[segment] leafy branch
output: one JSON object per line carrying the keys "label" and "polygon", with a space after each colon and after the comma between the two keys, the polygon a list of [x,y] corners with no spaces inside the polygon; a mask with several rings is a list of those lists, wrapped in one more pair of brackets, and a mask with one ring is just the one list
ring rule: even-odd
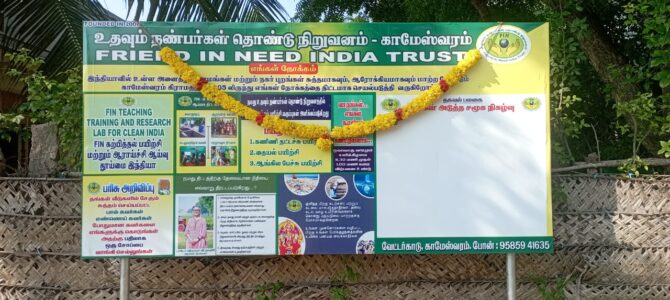
{"label": "leafy branch", "polygon": [[256,300],[277,300],[278,294],[286,285],[282,282],[278,281],[277,282],[265,284],[257,286],[256,291],[259,294],[256,296]]}
{"label": "leafy branch", "polygon": [[[24,117],[29,120],[31,124],[55,123],[59,129],[58,136],[60,153],[59,158],[63,167],[70,170],[80,169],[81,159],[82,119],[82,96],[81,91],[82,81],[80,68],[71,69],[59,74],[54,78],[45,76],[40,69],[44,62],[42,59],[30,57],[28,49],[22,49],[18,52],[5,54],[5,58],[11,67],[5,73],[11,77],[16,78],[25,84],[27,100],[17,108],[16,114]],[[6,133],[4,126],[2,132]]]}
{"label": "leafy branch", "polygon": [[543,277],[535,277],[530,280],[535,284],[542,296],[546,300],[561,300],[566,299],[565,289],[567,285],[574,281],[575,278],[571,275],[551,279]]}
{"label": "leafy branch", "polygon": [[351,292],[350,288],[346,285],[355,283],[359,281],[360,277],[360,273],[356,272],[350,265],[346,265],[344,271],[335,275],[331,280],[331,286],[330,290],[332,295],[332,300],[346,300],[350,296]]}

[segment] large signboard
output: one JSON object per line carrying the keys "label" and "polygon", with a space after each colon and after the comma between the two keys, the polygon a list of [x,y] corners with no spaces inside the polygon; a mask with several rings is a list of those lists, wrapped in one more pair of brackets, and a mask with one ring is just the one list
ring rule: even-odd
{"label": "large signboard", "polygon": [[[419,23],[415,24],[181,23],[87,22],[84,27],[84,108],[82,256],[86,258],[137,256],[167,256],[467,253],[553,252],[549,162],[549,71],[548,24],[538,23]],[[300,123],[336,127],[371,119],[399,108],[433,85],[472,49],[478,49],[483,58],[452,88],[424,111],[386,131],[361,137],[335,140],[331,151],[317,149],[314,140],[289,137],[261,127],[209,101],[198,90],[185,83],[160,57],[160,48],[169,47],[212,84],[253,109]]]}

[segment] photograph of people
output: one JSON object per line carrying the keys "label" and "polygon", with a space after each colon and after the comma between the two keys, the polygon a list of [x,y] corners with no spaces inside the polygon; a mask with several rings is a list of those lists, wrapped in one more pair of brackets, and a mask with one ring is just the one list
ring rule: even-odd
{"label": "photograph of people", "polygon": [[286,186],[292,193],[296,195],[301,196],[307,195],[313,192],[316,188],[319,182],[319,174],[288,174],[284,176],[284,181]]}
{"label": "photograph of people", "polygon": [[187,222],[185,232],[187,242],[185,247],[188,249],[202,249],[207,248],[207,225],[205,219],[201,217],[201,209],[198,207],[194,207],[192,210],[192,216]]}
{"label": "photograph of people", "polygon": [[236,146],[211,146],[211,166],[237,166]]}
{"label": "photograph of people", "polygon": [[180,137],[185,138],[205,138],[205,117],[189,117],[187,118],[180,118]]}
{"label": "photograph of people", "polygon": [[168,179],[160,179],[158,183],[159,189],[158,194],[161,195],[169,195],[170,193],[170,180]]}
{"label": "photograph of people", "polygon": [[328,191],[328,196],[331,198],[335,198],[336,196],[336,182],[328,182],[327,193]]}
{"label": "photograph of people", "polygon": [[206,162],[206,155],[205,151],[206,147],[202,146],[191,147],[189,146],[180,146],[180,166],[205,166]]}
{"label": "photograph of people", "polygon": [[211,136],[217,138],[235,138],[237,135],[237,118],[221,117],[214,117],[212,119]]}
{"label": "photograph of people", "polygon": [[348,191],[348,186],[347,182],[343,177],[339,176],[332,176],[326,181],[325,185],[325,189],[327,196],[333,200],[339,200],[345,197]]}
{"label": "photograph of people", "polygon": [[214,246],[214,229],[213,231],[214,224],[213,205],[214,197],[209,195],[177,195],[177,228],[178,232],[177,239],[177,249],[183,251],[191,249],[212,249]]}

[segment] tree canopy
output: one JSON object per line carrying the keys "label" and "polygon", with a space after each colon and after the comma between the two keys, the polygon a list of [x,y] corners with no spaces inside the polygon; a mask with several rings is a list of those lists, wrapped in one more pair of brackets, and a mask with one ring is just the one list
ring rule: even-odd
{"label": "tree canopy", "polygon": [[551,29],[551,103],[553,163],[555,167],[570,165],[589,156],[602,160],[630,158],[619,170],[634,173],[645,168],[645,162],[638,157],[670,156],[670,26],[670,4],[665,0],[641,0],[623,1],[601,0],[543,0],[539,1],[479,0],[442,1],[438,0],[390,0],[386,1],[364,0],[300,0],[295,20],[306,21],[399,22],[454,22],[458,21],[549,22]]}
{"label": "tree canopy", "polygon": [[[670,4],[665,0],[633,0],[625,1],[603,0],[450,0],[300,0],[294,20],[305,22],[330,21],[359,22],[395,22],[518,21],[547,22],[551,25],[550,46],[552,156],[554,169],[586,160],[596,161],[626,159],[618,170],[631,174],[647,170],[646,161],[639,158],[670,158],[670,11]],[[6,27],[0,31],[0,51],[14,51],[22,47],[30,48],[31,52],[4,58],[20,65],[32,61],[27,56],[42,57],[44,61],[39,61],[40,70],[19,70],[12,74],[22,83],[28,84],[28,98],[34,102],[18,111],[41,118],[46,115],[38,113],[41,101],[56,101],[54,97],[42,95],[43,87],[61,83],[62,94],[68,96],[72,105],[79,103],[81,96],[72,92],[77,84],[76,71],[62,72],[81,64],[81,28],[83,20],[100,20],[119,19],[104,8],[98,0],[56,0],[8,1],[2,12]],[[286,13],[277,0],[196,1],[192,0],[125,0],[129,9],[126,17],[138,20],[145,15],[148,21],[281,21],[287,19]],[[21,121],[12,114],[0,117],[0,123],[11,125]],[[79,124],[80,120],[68,121],[62,118],[55,118],[64,124]],[[53,74],[62,74],[60,81],[50,81]],[[56,113],[51,116],[65,116],[69,114]],[[63,106],[63,111],[75,111]],[[80,138],[74,133],[72,139]],[[77,132],[76,126],[70,131]]]}
{"label": "tree canopy", "polygon": [[[106,9],[100,0],[12,0],[4,2],[0,14],[3,18],[4,28],[0,28],[0,56],[5,52],[13,52],[25,48],[30,50],[30,55],[43,58],[45,62],[42,68],[47,74],[55,74],[80,65],[82,60],[82,27],[84,21],[117,20],[132,16],[135,21],[188,21],[255,22],[261,21],[268,22],[285,21],[287,17],[286,12],[277,0],[214,0],[208,1],[186,0],[125,0],[128,10],[127,16],[117,16]],[[146,11],[146,20],[142,17]]]}
{"label": "tree canopy", "polygon": [[[83,21],[123,20],[106,9],[101,0],[10,0],[1,2],[0,9],[0,92],[15,94],[24,92],[26,100],[8,114],[0,114],[0,139],[9,140],[15,135],[27,136],[28,132],[24,126],[26,122],[39,123],[53,122],[59,126],[59,142],[61,149],[61,162],[66,170],[78,170],[81,165],[81,79],[81,69],[83,45]],[[125,0],[128,11],[124,19],[132,16],[135,21],[182,21],[267,22],[284,21],[288,18],[286,12],[277,0],[214,0],[208,1],[186,0]]]}

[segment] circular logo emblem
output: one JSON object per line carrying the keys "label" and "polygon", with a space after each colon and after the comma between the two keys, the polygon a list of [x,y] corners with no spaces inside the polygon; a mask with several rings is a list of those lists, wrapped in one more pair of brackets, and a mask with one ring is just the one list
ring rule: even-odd
{"label": "circular logo emblem", "polygon": [[484,57],[490,62],[506,64],[519,61],[529,54],[531,47],[530,39],[526,33],[521,29],[515,26],[505,25],[499,25],[487,29],[478,37],[476,46]]}
{"label": "circular logo emblem", "polygon": [[90,193],[95,194],[99,192],[100,190],[100,186],[99,184],[95,182],[92,182],[88,184],[87,188]]}
{"label": "circular logo emblem", "polygon": [[179,98],[178,99],[178,104],[181,106],[191,106],[193,101],[192,102],[192,98],[188,96],[183,96]]}
{"label": "circular logo emblem", "polygon": [[529,98],[524,99],[522,103],[524,107],[525,108],[532,111],[538,109],[540,105],[540,100],[537,98],[533,97],[529,97]]}
{"label": "circular logo emblem", "polygon": [[131,106],[135,104],[135,99],[131,97],[125,97],[121,99],[122,104],[126,106]]}
{"label": "circular logo emblem", "polygon": [[400,107],[400,103],[398,99],[392,98],[385,98],[381,103],[382,108],[387,111],[393,111]]}
{"label": "circular logo emblem", "polygon": [[301,201],[295,199],[293,200],[288,201],[287,205],[287,209],[292,212],[298,212],[302,209],[302,205]]}

